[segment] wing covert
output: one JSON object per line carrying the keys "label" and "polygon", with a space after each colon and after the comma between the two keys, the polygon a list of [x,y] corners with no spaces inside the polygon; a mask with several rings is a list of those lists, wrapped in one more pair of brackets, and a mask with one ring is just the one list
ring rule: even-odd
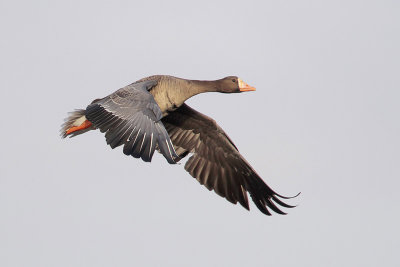
{"label": "wing covert", "polygon": [[107,143],[113,148],[124,145],[123,152],[127,155],[131,155],[136,158],[142,158],[145,162],[150,162],[156,148],[158,148],[169,163],[174,164],[178,158],[168,134],[161,120],[162,116],[162,112],[152,96],[148,91],[152,87],[156,85],[157,81],[146,81],[138,83],[132,84],[118,90],[112,94],[89,105],[86,109],[85,116],[95,127],[100,129],[105,135]]}

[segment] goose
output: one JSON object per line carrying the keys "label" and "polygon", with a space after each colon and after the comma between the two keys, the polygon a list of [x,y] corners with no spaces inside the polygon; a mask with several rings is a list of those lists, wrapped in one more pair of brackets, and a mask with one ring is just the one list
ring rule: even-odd
{"label": "goose", "polygon": [[76,136],[91,130],[99,129],[105,136],[107,144],[113,149],[123,145],[123,153],[141,159],[146,162],[151,162],[155,150],[161,153],[170,164],[175,164],[189,154],[191,155],[184,166],[185,170],[201,184],[234,204],[240,203],[245,209],[249,210],[248,193],[260,212],[271,216],[271,210],[279,214],[286,214],[280,207],[291,208],[296,207],[285,203],[282,199],[289,199],[297,196],[288,197],[278,194],[266,184],[240,153],[237,147],[220,126],[211,118],[197,111],[185,104],[186,100],[195,95],[206,92],[237,93],[255,91],[254,87],[250,86],[237,76],[229,76],[222,79],[209,81],[184,79],[166,75],[153,75],[139,80],[118,90],[104,98],[96,99],[85,109],[78,109],[70,113],[61,128],[61,134],[63,138]]}

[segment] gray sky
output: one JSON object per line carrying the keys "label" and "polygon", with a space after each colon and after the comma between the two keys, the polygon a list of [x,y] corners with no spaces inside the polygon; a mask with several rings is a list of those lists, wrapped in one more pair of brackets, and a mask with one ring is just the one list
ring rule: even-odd
{"label": "gray sky", "polygon": [[[315,266],[399,266],[398,253],[400,246],[399,167],[400,7],[399,1],[74,1],[4,1],[0,1],[0,69],[2,144],[0,155],[0,266]],[[235,74],[257,88],[256,92],[230,95],[213,93],[193,97],[188,104],[213,118],[226,130],[241,152],[269,185],[283,195],[303,194],[289,203],[300,205],[285,216],[264,216],[252,203],[251,212],[228,202],[202,186],[179,166],[171,166],[158,153],[151,164],[123,155],[121,148],[112,150],[106,145],[103,134],[94,131],[72,139],[61,140],[58,131],[67,113],[134,81],[152,74],[168,74],[191,79],[216,79]]]}

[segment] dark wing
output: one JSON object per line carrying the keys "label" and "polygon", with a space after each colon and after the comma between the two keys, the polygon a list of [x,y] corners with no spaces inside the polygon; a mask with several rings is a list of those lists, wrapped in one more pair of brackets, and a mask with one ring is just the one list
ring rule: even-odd
{"label": "dark wing", "polygon": [[177,152],[180,157],[184,157],[189,153],[193,153],[185,165],[185,170],[187,171],[203,185],[235,204],[238,202],[248,210],[249,206],[247,195],[248,192],[256,205],[264,214],[271,215],[267,207],[280,214],[286,214],[280,210],[276,204],[288,208],[295,207],[282,202],[279,198],[288,199],[276,193],[265,183],[242,156],[231,140],[221,128],[217,124],[214,120],[183,104],[182,106],[162,119]]}
{"label": "dark wing", "polygon": [[177,156],[167,132],[164,126],[160,120],[162,117],[162,112],[152,96],[147,90],[156,85],[157,81],[146,81],[141,83],[132,84],[118,90],[112,94],[89,105],[86,109],[85,115],[88,120],[93,123],[95,127],[100,129],[101,132],[106,132],[105,136],[107,143],[113,148],[124,145],[123,152],[127,155],[131,155],[137,158],[141,157],[145,161],[150,162],[157,146],[169,163],[174,164]]}

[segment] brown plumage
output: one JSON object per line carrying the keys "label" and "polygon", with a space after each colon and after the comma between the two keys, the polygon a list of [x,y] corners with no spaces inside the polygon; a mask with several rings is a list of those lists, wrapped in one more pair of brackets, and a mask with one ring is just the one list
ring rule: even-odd
{"label": "brown plumage", "polygon": [[137,158],[141,157],[145,161],[151,161],[155,149],[163,154],[169,163],[174,164],[189,154],[193,154],[185,164],[185,169],[203,185],[235,204],[239,202],[244,208],[249,209],[247,191],[261,212],[271,215],[268,208],[280,214],[285,214],[277,205],[289,208],[295,207],[283,202],[280,198],[289,199],[276,193],[263,181],[246,160],[242,156],[232,141],[214,120],[196,111],[184,103],[189,98],[199,93],[208,92],[236,93],[256,90],[235,76],[230,76],[216,81],[202,81],[182,79],[170,76],[158,75],[145,78],[123,88],[104,98],[95,100],[84,110],[77,110],[67,119],[62,128],[62,137],[73,136],[89,130],[99,128],[101,132],[106,132],[107,143],[113,148],[124,145],[123,152],[127,155],[131,155]]}

